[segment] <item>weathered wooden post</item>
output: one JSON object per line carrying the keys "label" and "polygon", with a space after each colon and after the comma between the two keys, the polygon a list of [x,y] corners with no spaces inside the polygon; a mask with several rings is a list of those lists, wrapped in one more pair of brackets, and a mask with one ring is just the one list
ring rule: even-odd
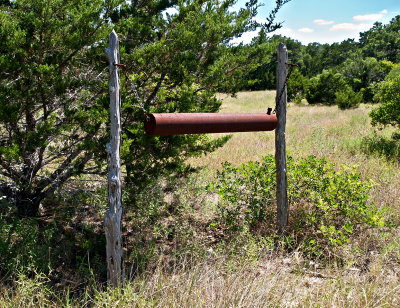
{"label": "weathered wooden post", "polygon": [[287,93],[286,77],[288,72],[287,68],[288,62],[288,52],[286,46],[280,43],[277,50],[278,55],[277,76],[276,112],[278,120],[278,124],[275,133],[275,145],[276,153],[275,151],[276,173],[277,185],[276,189],[277,207],[277,220],[279,232],[283,234],[288,224],[288,208],[287,185],[287,174],[286,151],[285,133],[286,121]]}
{"label": "weathered wooden post", "polygon": [[121,233],[122,213],[121,190],[120,161],[120,149],[121,121],[120,117],[121,107],[120,90],[119,67],[119,48],[118,37],[114,30],[109,36],[109,47],[105,49],[109,62],[109,83],[110,101],[111,139],[107,146],[108,158],[109,162],[108,169],[108,198],[109,208],[105,215],[104,224],[106,239],[107,273],[108,283],[116,288],[122,281],[122,237]]}

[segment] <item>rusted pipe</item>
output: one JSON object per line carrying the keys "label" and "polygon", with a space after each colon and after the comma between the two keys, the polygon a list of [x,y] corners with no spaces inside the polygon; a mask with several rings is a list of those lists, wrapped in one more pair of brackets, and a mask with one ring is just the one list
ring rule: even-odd
{"label": "rusted pipe", "polygon": [[192,134],[221,133],[260,131],[270,131],[275,129],[277,125],[277,119],[276,115],[272,115],[257,113],[176,113],[155,113],[153,114],[147,114],[144,125],[146,133],[151,136],[171,135]]}

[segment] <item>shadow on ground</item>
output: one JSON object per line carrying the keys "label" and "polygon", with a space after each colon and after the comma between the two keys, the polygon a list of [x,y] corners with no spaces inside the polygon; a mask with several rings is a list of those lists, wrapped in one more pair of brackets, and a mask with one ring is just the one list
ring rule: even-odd
{"label": "shadow on ground", "polygon": [[379,136],[375,134],[373,136],[365,137],[361,144],[361,150],[368,155],[373,154],[385,157],[386,159],[395,161],[400,162],[400,139],[398,135],[394,135],[392,138],[388,137]]}

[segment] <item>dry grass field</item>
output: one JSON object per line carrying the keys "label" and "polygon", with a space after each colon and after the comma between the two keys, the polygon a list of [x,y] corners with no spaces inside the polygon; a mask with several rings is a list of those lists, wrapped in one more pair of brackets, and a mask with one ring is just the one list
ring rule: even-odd
{"label": "dry grass field", "polygon": [[[50,287],[46,286],[44,278],[30,279],[22,276],[13,292],[3,289],[0,294],[0,307],[75,307],[79,306],[86,307],[400,307],[400,228],[370,230],[352,239],[351,244],[342,248],[341,254],[347,257],[342,264],[319,264],[318,260],[312,261],[303,258],[298,251],[277,251],[251,244],[251,238],[234,257],[211,248],[202,256],[197,258],[182,256],[166,269],[163,262],[140,275],[129,280],[122,290],[108,290],[101,287],[95,282],[77,297],[71,299],[68,291],[55,294]],[[319,157],[325,156],[336,165],[356,165],[364,178],[371,178],[374,184],[370,199],[380,208],[385,209],[384,216],[395,222],[400,222],[400,174],[399,157],[381,155],[371,150],[371,144],[381,136],[390,136],[392,129],[388,128],[377,132],[370,124],[368,113],[372,106],[364,105],[356,109],[341,111],[335,106],[314,106],[289,104],[287,126],[287,148],[290,155],[296,158],[312,155]],[[260,160],[265,154],[274,154],[274,132],[235,133],[225,146],[206,156],[190,160],[191,165],[207,167],[201,176],[210,180],[225,160],[237,165],[253,160]],[[274,93],[269,91],[239,93],[236,98],[220,95],[223,103],[221,112],[263,112],[274,104]],[[198,205],[197,210],[206,216],[206,210]],[[182,198],[191,199],[189,188]]]}

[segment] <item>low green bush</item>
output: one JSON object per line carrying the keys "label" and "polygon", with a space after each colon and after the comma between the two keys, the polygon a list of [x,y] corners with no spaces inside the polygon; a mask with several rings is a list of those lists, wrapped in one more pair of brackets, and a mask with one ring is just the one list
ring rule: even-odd
{"label": "low green bush", "polygon": [[347,84],[344,78],[340,73],[336,73],[331,70],[324,70],[322,73],[312,78],[307,82],[305,92],[305,97],[309,104],[316,104],[333,105],[335,102],[335,93],[339,91]]}
{"label": "low green bush", "polygon": [[59,216],[25,217],[21,218],[11,210],[3,208],[0,212],[0,275],[9,276],[15,280],[16,274],[20,273],[31,277],[41,274],[57,279],[61,276],[75,277],[86,281],[93,277],[94,271],[96,278],[102,279],[106,278],[105,245],[105,236],[96,230],[94,219],[86,222],[75,219],[75,223],[70,222],[67,213],[70,209],[64,208],[62,213],[58,212]]}
{"label": "low green bush", "polygon": [[52,248],[56,239],[55,229],[51,224],[39,226],[40,222],[35,218],[26,218],[22,219],[12,215],[0,215],[0,271],[11,273],[18,271],[33,272],[38,272],[49,273],[53,267],[53,264],[57,257],[57,253],[56,249]]}
{"label": "low green bush", "polygon": [[337,92],[335,94],[336,97],[335,102],[341,110],[352,108],[355,108],[359,106],[361,102],[363,97],[363,93],[361,92],[355,93],[352,88],[348,85],[345,85],[344,87]]}
{"label": "low green bush", "polygon": [[[378,212],[369,201],[369,195],[372,185],[370,181],[362,179],[360,174],[355,167],[342,167],[339,171],[324,158],[319,159],[313,156],[309,156],[296,162],[293,158],[288,157],[288,194],[290,211],[289,228],[285,237],[291,239],[286,241],[292,249],[301,247],[304,253],[315,256],[349,242],[352,235],[366,227],[378,227],[384,224]],[[228,163],[224,163],[222,171],[218,172],[216,180],[209,187],[219,194],[218,213],[218,221],[233,232],[241,231],[258,232],[262,229],[269,232],[269,236],[277,234],[275,226],[276,216],[276,204],[275,193],[276,181],[275,176],[276,170],[274,158],[272,155],[263,158],[262,162],[250,162],[239,167],[234,167]]]}
{"label": "low green bush", "polygon": [[384,81],[376,85],[375,89],[376,93],[375,100],[381,102],[381,104],[370,112],[371,121],[373,126],[392,126],[400,129],[400,75],[397,74],[400,73],[400,66],[394,69],[394,74],[391,72]]}
{"label": "low green bush", "polygon": [[262,163],[256,162],[250,162],[237,168],[226,162],[223,165],[222,171],[217,171],[217,180],[209,186],[210,188],[218,193],[220,198],[218,205],[219,216],[222,222],[231,230],[235,231],[253,227],[259,222],[263,222],[267,219],[273,217],[272,206],[274,201],[275,173],[275,167],[270,156],[266,156]]}
{"label": "low green bush", "polygon": [[296,70],[290,75],[290,77],[287,84],[287,99],[292,102],[299,103],[301,103],[301,101],[304,97],[305,87],[307,80],[301,73]]}

